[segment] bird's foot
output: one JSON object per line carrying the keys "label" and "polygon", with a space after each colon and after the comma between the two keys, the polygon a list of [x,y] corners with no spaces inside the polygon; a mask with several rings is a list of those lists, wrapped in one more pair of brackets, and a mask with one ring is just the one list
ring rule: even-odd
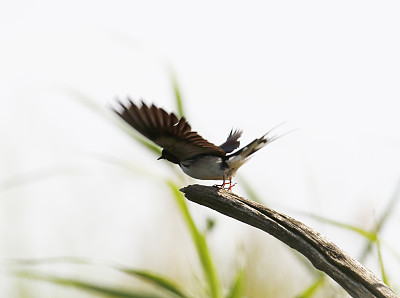
{"label": "bird's foot", "polygon": [[232,191],[233,186],[237,185],[235,184],[237,183],[233,183],[233,184],[230,182],[228,187],[227,188],[223,188],[229,191]]}
{"label": "bird's foot", "polygon": [[220,185],[217,184],[213,186],[220,188],[221,189],[223,189],[228,191],[232,191],[233,186],[237,185],[235,184],[237,183],[232,183],[232,181],[230,180],[228,181],[222,181],[224,182]]}
{"label": "bird's foot", "polygon": [[226,189],[225,188],[225,183],[221,184],[214,184],[213,187],[222,188]]}

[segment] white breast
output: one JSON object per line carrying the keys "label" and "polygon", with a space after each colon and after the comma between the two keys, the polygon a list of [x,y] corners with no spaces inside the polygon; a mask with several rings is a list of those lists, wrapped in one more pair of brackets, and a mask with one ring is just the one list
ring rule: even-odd
{"label": "white breast", "polygon": [[179,164],[184,173],[194,178],[202,180],[223,180],[225,174],[224,170],[222,166],[222,160],[220,157],[212,156],[206,156],[202,157],[199,157],[192,160],[183,161]]}

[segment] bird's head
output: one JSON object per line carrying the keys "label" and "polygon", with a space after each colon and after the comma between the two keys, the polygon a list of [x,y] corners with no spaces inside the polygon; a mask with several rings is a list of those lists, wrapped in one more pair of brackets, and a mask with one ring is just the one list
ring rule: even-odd
{"label": "bird's head", "polygon": [[178,164],[180,163],[179,159],[168,151],[164,149],[163,148],[161,156],[158,159],[158,160],[165,159],[173,163]]}

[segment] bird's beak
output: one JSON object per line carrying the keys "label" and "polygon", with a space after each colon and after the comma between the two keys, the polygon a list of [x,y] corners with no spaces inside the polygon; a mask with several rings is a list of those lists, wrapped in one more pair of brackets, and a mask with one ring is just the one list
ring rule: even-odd
{"label": "bird's beak", "polygon": [[156,159],[159,160],[163,159],[163,156],[160,156],[160,157]]}

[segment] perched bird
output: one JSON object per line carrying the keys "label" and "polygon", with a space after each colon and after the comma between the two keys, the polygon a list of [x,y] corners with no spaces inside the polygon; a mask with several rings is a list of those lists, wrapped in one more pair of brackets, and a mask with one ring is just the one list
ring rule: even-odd
{"label": "perched bird", "polygon": [[234,152],[240,145],[239,139],[243,132],[239,130],[231,131],[226,141],[219,146],[217,146],[207,141],[196,132],[191,130],[191,127],[184,117],[179,118],[173,113],[167,113],[164,109],[157,107],[153,104],[148,107],[142,100],[141,107],[129,100],[129,104],[125,105],[119,102],[122,109],[113,109],[119,116],[140,133],[159,146],[163,148],[162,155],[157,159],[165,159],[180,166],[184,173],[194,178],[204,180],[223,180],[222,184],[217,186],[230,190],[236,184],[232,184],[232,178],[236,172],[248,159],[251,155],[266,145],[277,139],[277,136],[267,138],[268,132],[260,138],[256,139],[246,146]]}

